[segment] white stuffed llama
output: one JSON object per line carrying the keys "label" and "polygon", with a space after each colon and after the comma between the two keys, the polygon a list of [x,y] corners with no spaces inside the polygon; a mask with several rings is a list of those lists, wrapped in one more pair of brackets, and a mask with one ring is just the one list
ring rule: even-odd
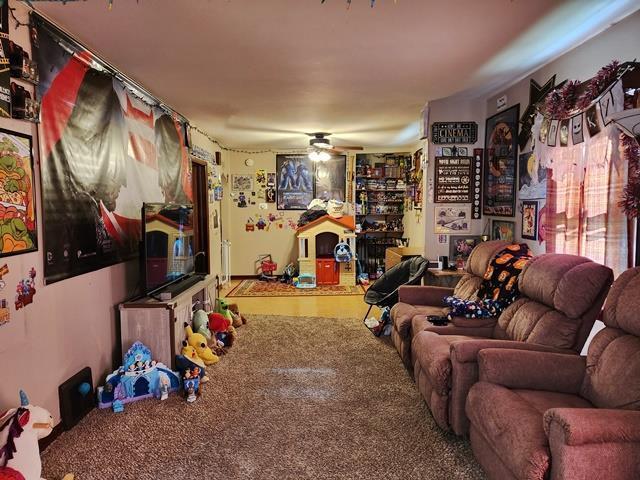
{"label": "white stuffed llama", "polygon": [[25,393],[20,390],[21,407],[10,410],[0,417],[0,476],[2,472],[2,467],[6,466],[22,474],[25,480],[41,480],[42,468],[39,449],[38,440],[47,436],[52,432],[53,424],[53,419],[50,413],[43,408],[30,405]]}

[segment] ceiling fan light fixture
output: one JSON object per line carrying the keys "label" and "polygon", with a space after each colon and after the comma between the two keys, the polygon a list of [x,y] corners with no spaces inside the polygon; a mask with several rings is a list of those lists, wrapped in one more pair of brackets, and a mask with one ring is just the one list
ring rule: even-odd
{"label": "ceiling fan light fixture", "polygon": [[315,151],[311,151],[308,155],[309,159],[315,162],[322,161],[320,162],[325,162],[329,160],[331,156],[328,152],[324,151],[320,151],[314,150]]}
{"label": "ceiling fan light fixture", "polygon": [[326,138],[312,138],[310,141],[310,146],[317,148],[331,148],[331,144],[329,142]]}

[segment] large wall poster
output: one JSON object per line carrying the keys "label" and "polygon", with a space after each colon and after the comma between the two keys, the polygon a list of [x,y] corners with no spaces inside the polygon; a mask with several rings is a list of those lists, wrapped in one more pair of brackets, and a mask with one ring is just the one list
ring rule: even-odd
{"label": "large wall poster", "polygon": [[315,175],[315,194],[314,198],[319,198],[323,200],[337,200],[343,202],[345,201],[346,171],[346,155],[341,155],[337,156],[332,156],[327,162],[316,162]]}
{"label": "large wall poster", "polygon": [[5,256],[38,250],[35,199],[32,148],[32,141],[30,136],[6,130],[0,128],[0,256]]}
{"label": "large wall poster", "polygon": [[305,210],[314,197],[314,188],[313,163],[306,154],[293,155],[285,154],[277,154],[276,159],[277,210]]}
{"label": "large wall poster", "polygon": [[516,173],[516,166],[518,143],[518,130],[519,108],[518,104],[487,119],[485,133],[485,159],[483,185],[483,213],[487,215],[511,217],[515,215]]}
{"label": "large wall poster", "polygon": [[190,161],[183,139],[182,126],[164,111],[152,107],[133,96],[115,78],[89,68],[79,55],[69,56],[50,36],[46,28],[37,23],[39,46],[34,51],[41,77],[37,92],[42,100],[41,121],[41,166],[45,265],[45,282],[50,283],[105,267],[137,256],[139,248],[141,210],[143,202],[192,203]]}

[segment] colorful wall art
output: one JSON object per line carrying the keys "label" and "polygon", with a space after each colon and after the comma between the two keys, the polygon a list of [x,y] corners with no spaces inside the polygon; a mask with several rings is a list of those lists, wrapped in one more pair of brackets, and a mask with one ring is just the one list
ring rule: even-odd
{"label": "colorful wall art", "polygon": [[38,250],[37,237],[35,194],[33,172],[32,141],[30,136],[6,130],[0,128],[0,256],[5,256]]}
{"label": "colorful wall art", "polygon": [[486,121],[485,140],[485,157],[483,187],[483,213],[487,215],[511,217],[515,214],[516,163],[518,144],[518,129],[519,105],[514,106],[491,117]]}

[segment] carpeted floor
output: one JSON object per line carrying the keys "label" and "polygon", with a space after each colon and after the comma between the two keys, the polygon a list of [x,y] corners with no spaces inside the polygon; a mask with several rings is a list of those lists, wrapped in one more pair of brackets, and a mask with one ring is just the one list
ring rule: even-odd
{"label": "carpeted floor", "polygon": [[279,282],[267,282],[250,279],[244,279],[225,296],[229,297],[266,297],[309,296],[364,295],[364,291],[363,287],[359,285],[353,286],[331,285],[320,285],[313,288],[298,288],[292,285],[286,284]]}
{"label": "carpeted floor", "polygon": [[219,364],[209,369],[210,383],[206,384],[202,397],[193,405],[174,395],[166,401],[147,400],[127,405],[124,413],[115,414],[108,410],[95,410],[70,432],[65,433],[43,453],[44,479],[60,479],[67,472],[75,472],[77,480],[100,479],[137,480],[182,479],[431,479],[484,479],[467,442],[441,432],[434,423],[395,351],[388,342],[373,337],[359,320],[262,316],[251,316],[248,325],[240,327],[238,342]]}

